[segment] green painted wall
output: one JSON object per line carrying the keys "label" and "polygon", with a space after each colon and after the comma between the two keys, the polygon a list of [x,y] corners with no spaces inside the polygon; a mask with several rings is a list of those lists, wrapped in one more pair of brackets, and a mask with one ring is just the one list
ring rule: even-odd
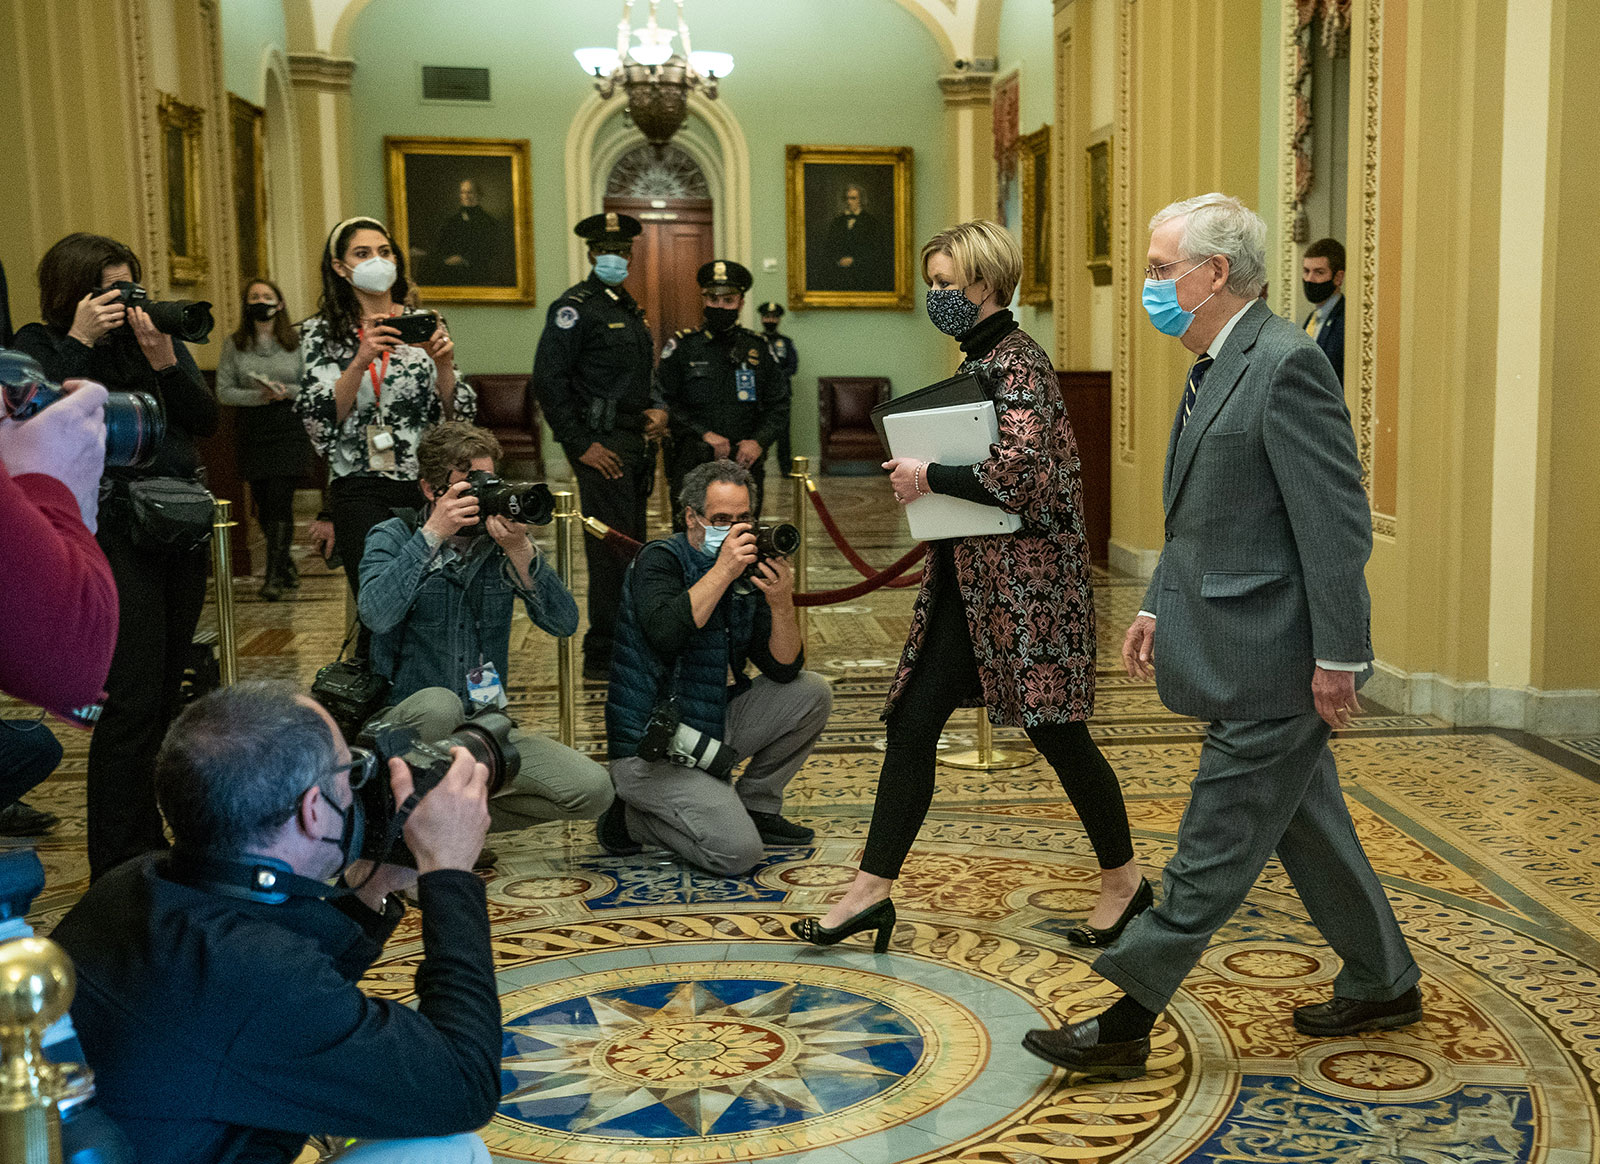
{"label": "green painted wall", "polygon": [[227,90],[257,105],[264,104],[263,55],[270,46],[285,52],[287,36],[282,3],[277,0],[221,0],[220,8],[222,28],[224,82]]}
{"label": "green painted wall", "polygon": [[[533,162],[534,239],[538,302],[533,308],[455,306],[447,310],[464,369],[512,373],[529,367],[549,302],[568,286],[564,151],[568,126],[590,91],[570,53],[576,47],[609,43],[615,37],[614,6],[549,0],[487,0],[470,7],[438,5],[434,0],[376,0],[356,19],[350,50],[357,63],[352,94],[355,212],[385,213],[382,139],[386,134],[529,138]],[[944,109],[936,78],[947,66],[926,28],[893,0],[793,0],[755,5],[745,0],[696,0],[686,7],[695,47],[734,53],[737,69],[722,86],[722,99],[743,130],[751,152],[754,300],[786,297],[785,152],[786,144],[911,145],[914,149],[914,247],[947,224],[951,199]],[[820,375],[887,375],[898,394],[949,375],[951,347],[935,334],[922,312],[915,312],[841,310],[792,312],[785,320],[801,354],[793,420],[796,452],[816,452],[815,378]],[[492,72],[493,104],[483,107],[421,103],[420,64],[488,66]],[[763,272],[762,259],[776,258],[776,272]],[[851,46],[872,46],[866,56]]]}
{"label": "green painted wall", "polygon": [[[1007,0],[1002,10],[997,45],[998,76],[1004,77],[1017,70],[1019,76],[1019,132],[1025,136],[1054,121],[1054,32],[1051,6],[1038,0]],[[1015,310],[1022,327],[1055,358],[1052,307],[1018,306]],[[1021,198],[1019,177],[1014,200],[1008,215],[1008,227],[1021,242]]]}

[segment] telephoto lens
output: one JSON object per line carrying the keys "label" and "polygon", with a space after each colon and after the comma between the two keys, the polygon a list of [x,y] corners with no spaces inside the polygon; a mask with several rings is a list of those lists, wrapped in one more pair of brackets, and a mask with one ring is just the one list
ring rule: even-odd
{"label": "telephoto lens", "polygon": [[789,523],[764,524],[760,523],[751,528],[756,540],[757,560],[746,568],[743,577],[747,579],[759,576],[761,563],[777,558],[789,558],[799,549],[801,537],[797,527]]}
{"label": "telephoto lens", "polygon": [[104,290],[115,289],[120,292],[120,300],[126,307],[140,307],[147,312],[153,325],[161,332],[177,337],[189,343],[204,344],[215,325],[211,303],[206,301],[171,300],[161,301],[151,300],[146,289],[135,283],[120,280]]}
{"label": "telephoto lens", "polygon": [[493,473],[482,470],[473,470],[467,474],[471,494],[478,499],[480,517],[503,516],[514,522],[539,525],[548,524],[553,515],[553,497],[547,485],[541,482],[506,482]]}
{"label": "telephoto lens", "polygon": [[[147,468],[154,460],[165,437],[164,413],[155,397],[143,392],[110,392],[104,407],[106,430],[105,464],[107,468]],[[3,397],[4,415],[19,421],[30,418],[67,395],[62,388],[47,379],[37,362],[21,353],[0,349],[0,393]]]}

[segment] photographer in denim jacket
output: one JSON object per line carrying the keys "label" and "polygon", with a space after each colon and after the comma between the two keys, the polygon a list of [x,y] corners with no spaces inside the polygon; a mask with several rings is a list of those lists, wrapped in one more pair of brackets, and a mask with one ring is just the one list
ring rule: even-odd
{"label": "photographer in denim jacket", "polygon": [[[491,433],[461,421],[439,423],[424,434],[417,447],[422,492],[430,504],[420,514],[393,517],[370,530],[360,566],[359,616],[372,632],[372,667],[390,679],[393,705],[379,717],[415,728],[425,740],[443,738],[480,706],[503,706],[509,679],[509,648],[514,599],[520,598],[532,622],[555,637],[567,637],[578,628],[578,613],[574,598],[528,537],[526,526],[492,514],[479,525],[478,504],[466,479],[471,470],[492,471],[501,448]],[[596,819],[612,801],[611,783],[604,767],[558,742],[518,729],[511,735],[521,757],[520,773],[489,800],[493,831],[507,831],[554,819]]]}
{"label": "photographer in denim jacket", "polygon": [[[794,571],[784,557],[758,561],[749,471],[730,460],[715,460],[689,470],[681,487],[686,531],[642,547],[624,581],[606,710],[607,734],[617,799],[599,824],[599,843],[615,856],[638,853],[641,841],[669,849],[694,866],[722,876],[744,875],[761,860],[764,845],[804,845],[815,832],[780,815],[784,790],[811,753],[831,711],[831,688],[820,675],[803,670],[803,649],[793,603]],[[722,760],[690,767],[670,758],[678,748],[652,759],[652,742],[674,716],[707,758],[720,751]],[[725,765],[749,759],[737,782]],[[676,709],[664,718],[662,710],[670,699]],[[761,673],[752,678],[745,673],[751,663]],[[706,737],[724,746],[710,749]]]}

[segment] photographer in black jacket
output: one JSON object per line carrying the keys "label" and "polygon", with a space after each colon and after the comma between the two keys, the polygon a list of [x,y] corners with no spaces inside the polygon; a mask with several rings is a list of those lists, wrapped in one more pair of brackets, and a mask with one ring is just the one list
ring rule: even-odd
{"label": "photographer in black jacket", "polygon": [[[284,684],[244,683],[213,692],[188,708],[168,733],[157,764],[157,792],[175,839],[172,852],[131,860],[94,884],[52,934],[74,959],[78,986],[71,1013],[97,1080],[100,1104],[128,1135],[142,1164],[292,1161],[310,1134],[366,1138],[350,1158],[364,1164],[488,1162],[483,1141],[468,1133],[489,1121],[499,1101],[501,1033],[484,886],[470,871],[488,826],[486,769],[459,747],[446,777],[418,802],[403,832],[419,871],[383,864],[363,885],[367,861],[351,865],[360,811],[350,779],[363,770],[325,710]],[[367,996],[357,986],[405,911],[390,893],[414,883],[422,906],[423,961],[416,973],[417,1008]],[[401,760],[370,778],[390,780],[397,804],[413,793],[413,776]],[[357,893],[325,899],[325,881],[347,867]]]}
{"label": "photographer in black jacket", "polygon": [[87,378],[113,391],[147,392],[158,401],[166,418],[166,437],[148,469],[109,469],[103,482],[97,538],[109,561],[123,612],[106,687],[104,706],[90,746],[87,769],[87,840],[91,879],[128,858],[166,845],[153,791],[151,769],[164,732],[179,710],[181,680],[204,599],[209,560],[205,549],[151,548],[134,543],[128,488],[139,477],[195,479],[201,470],[196,440],[212,434],[219,421],[218,405],[182,342],[158,330],[143,307],[126,305],[113,283],[138,283],[142,273],[138,257],[125,244],[100,236],[78,232],[59,240],[42,258],[38,272],[42,323],[28,324],[17,333],[13,347],[33,357],[53,382]]}

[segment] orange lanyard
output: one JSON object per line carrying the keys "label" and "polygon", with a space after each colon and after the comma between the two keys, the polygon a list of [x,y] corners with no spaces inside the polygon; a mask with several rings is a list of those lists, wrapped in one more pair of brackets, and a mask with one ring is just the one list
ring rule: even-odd
{"label": "orange lanyard", "polygon": [[[375,406],[381,411],[381,383],[386,377],[391,355],[390,351],[386,349],[383,354],[381,367],[375,364],[369,364],[368,372],[372,381]],[[358,338],[364,338],[364,326],[358,329]]]}

